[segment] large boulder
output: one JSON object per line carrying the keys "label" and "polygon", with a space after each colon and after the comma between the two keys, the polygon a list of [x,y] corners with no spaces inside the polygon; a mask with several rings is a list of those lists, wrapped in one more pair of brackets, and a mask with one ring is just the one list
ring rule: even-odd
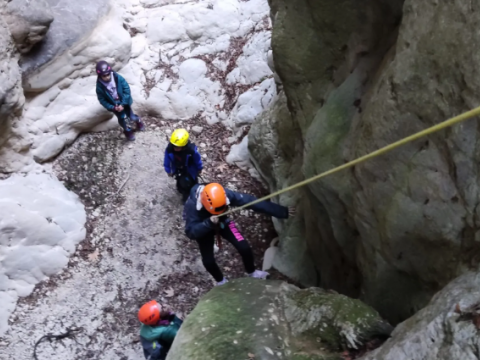
{"label": "large boulder", "polygon": [[131,46],[131,39],[128,33],[124,28],[120,10],[111,7],[111,0],[89,0],[80,2],[67,0],[45,0],[51,5],[55,19],[42,43],[21,59],[21,66],[23,74],[23,85],[26,92],[43,92],[67,77],[72,78],[82,77],[92,74],[92,64],[102,58],[110,61],[116,70],[125,65],[130,58]]}
{"label": "large boulder", "polygon": [[19,51],[24,54],[30,51],[33,46],[44,38],[51,24],[54,19],[51,7],[47,0],[37,0],[33,1],[27,0],[13,0],[8,3],[6,8],[7,14],[5,18],[10,30],[12,36]]}
{"label": "large boulder", "polygon": [[10,34],[7,25],[2,16],[0,16],[0,45],[2,49],[0,56],[0,141],[0,149],[6,141],[11,127],[10,121],[13,117],[20,114],[25,100],[21,84],[21,75],[18,63],[18,58],[16,54],[16,50]]}
{"label": "large boulder", "polygon": [[7,179],[0,181],[0,284],[0,335],[7,331],[9,315],[14,311],[18,297],[25,297],[31,294],[36,284],[55,274],[68,264],[69,256],[74,253],[76,244],[85,238],[86,232],[84,225],[86,221],[86,216],[83,204],[75,194],[67,190],[54,176],[44,173],[31,173],[27,175],[13,175]]}
{"label": "large boulder", "polygon": [[212,360],[241,359],[274,360],[272,359],[341,360],[340,351],[347,349],[360,347],[371,339],[388,337],[392,329],[390,325],[381,319],[376,311],[359,301],[331,292],[316,288],[301,290],[294,286],[278,281],[261,281],[254,279],[238,279],[220,287],[216,287],[203,297],[192,313],[188,316],[174,342],[167,359],[172,360],[208,359]]}
{"label": "large boulder", "polygon": [[391,338],[380,348],[361,358],[361,360],[473,360],[479,359],[478,350],[480,346],[480,340],[478,333],[480,326],[480,277],[479,273],[469,272],[454,280],[435,296],[427,306],[411,318],[397,326],[393,332]]}
{"label": "large boulder", "polygon": [[[475,49],[480,43],[480,36],[476,30],[480,16],[459,0],[439,3],[407,1],[372,1],[366,4],[351,0],[314,2],[301,0],[293,7],[285,0],[270,0],[274,25],[272,39],[275,68],[282,81],[287,103],[278,119],[258,120],[249,136],[250,150],[260,171],[275,190],[339,165],[478,105],[475,94],[480,91],[480,74],[473,66],[480,61],[480,55]],[[398,150],[298,190],[299,221],[287,223],[280,237],[281,268],[289,275],[298,277],[304,264],[293,249],[307,249],[303,253],[316,268],[319,284],[352,296],[359,296],[394,322],[402,321],[426,305],[436,292],[478,260],[480,234],[478,230],[479,175],[476,169],[479,161],[477,122],[470,121],[448,130],[411,143]],[[269,134],[274,143],[268,143],[259,134]]]}

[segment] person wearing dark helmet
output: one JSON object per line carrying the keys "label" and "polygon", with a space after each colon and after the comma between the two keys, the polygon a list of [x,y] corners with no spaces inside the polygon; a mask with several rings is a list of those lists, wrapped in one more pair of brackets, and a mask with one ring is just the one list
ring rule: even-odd
{"label": "person wearing dark helmet", "polygon": [[138,116],[135,115],[131,107],[133,102],[131,95],[130,88],[126,80],[120,75],[112,70],[110,66],[107,62],[102,60],[96,64],[96,72],[98,76],[97,78],[96,89],[97,98],[102,106],[109,111],[114,113],[118,120],[119,124],[123,129],[127,140],[131,141],[135,140],[134,130],[130,128],[126,122],[127,114],[136,124],[137,130],[142,131],[146,128]]}
{"label": "person wearing dark helmet", "polygon": [[[185,233],[191,239],[197,241],[205,268],[214,278],[218,285],[223,285],[228,281],[223,275],[214,258],[214,251],[215,235],[218,234],[232,244],[241,255],[246,273],[251,277],[264,279],[269,275],[267,272],[255,269],[253,252],[249,244],[240,233],[234,221],[221,214],[226,212],[229,206],[242,206],[257,199],[253,196],[232,191],[217,183],[211,183],[204,185],[195,185],[192,189],[184,208],[185,223]],[[252,210],[282,219],[287,219],[295,214],[295,207],[285,207],[266,200],[247,208]]]}

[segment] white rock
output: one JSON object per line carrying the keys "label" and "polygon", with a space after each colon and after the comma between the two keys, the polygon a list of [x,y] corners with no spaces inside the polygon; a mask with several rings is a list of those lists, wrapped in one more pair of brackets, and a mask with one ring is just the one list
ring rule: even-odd
{"label": "white rock", "polygon": [[274,79],[270,78],[265,80],[260,84],[242,94],[239,98],[227,122],[230,126],[240,126],[252,123],[259,114],[269,107],[276,94],[276,87]]}
{"label": "white rock", "polygon": [[2,256],[0,275],[0,335],[4,333],[7,328],[7,321],[10,314],[14,309],[18,297],[28,296],[33,290],[35,284],[58,272],[67,265],[68,257],[74,253],[75,245],[85,238],[86,232],[84,227],[86,216],[84,208],[77,196],[65,189],[61,183],[51,175],[31,173],[25,176],[19,175],[13,175],[8,179],[0,181],[0,252]]}
{"label": "white rock", "polygon": [[270,247],[265,251],[264,258],[262,268],[263,272],[264,271],[271,269],[273,265],[274,258],[278,251],[278,248],[276,247]]}
{"label": "white rock", "polygon": [[44,91],[67,77],[77,77],[82,76],[82,72],[72,75],[77,70],[85,71],[89,74],[94,74],[93,70],[96,62],[100,59],[108,60],[114,69],[117,70],[124,66],[130,58],[131,48],[131,38],[129,34],[123,27],[123,19],[122,21],[120,10],[113,7],[109,14],[95,30],[86,38],[58,57],[46,66],[40,71],[28,76],[24,79],[24,86],[27,91],[35,92]]}
{"label": "white rock", "polygon": [[245,45],[241,56],[236,60],[237,67],[232,72],[227,75],[227,82],[231,84],[237,83],[246,84],[254,84],[273,74],[267,63],[268,53],[269,49],[270,49],[271,35],[270,31],[263,31],[253,35]]}
{"label": "white rock", "polygon": [[191,132],[192,132],[197,135],[201,134],[203,130],[203,127],[199,126],[193,126],[191,130]]}

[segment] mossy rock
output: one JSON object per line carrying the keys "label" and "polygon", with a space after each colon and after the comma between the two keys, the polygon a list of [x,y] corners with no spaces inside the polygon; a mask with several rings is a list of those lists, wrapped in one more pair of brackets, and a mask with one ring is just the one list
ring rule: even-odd
{"label": "mossy rock", "polygon": [[[323,294],[321,289],[309,290],[300,290],[294,286],[278,281],[263,281],[255,279],[246,278],[235,280],[213,289],[203,297],[196,307],[186,319],[168,355],[168,360],[206,359],[213,360],[236,360],[249,359],[253,355],[256,360],[290,359],[295,360],[340,360],[339,354],[335,346],[326,346],[329,342],[323,339],[319,342],[317,335],[321,333],[320,325],[307,319],[309,325],[305,328],[298,324],[311,314],[319,314],[319,301],[324,300],[323,309],[330,314],[343,314],[337,318],[325,315],[320,317],[335,325],[329,325],[330,337],[341,343],[342,336],[335,336],[334,331],[345,329],[351,330],[362,329],[362,335],[367,333],[368,325],[382,320],[377,317],[375,322],[369,318],[374,314],[374,310],[367,311],[359,306],[349,306],[348,301],[358,302],[336,294],[320,298],[317,294]],[[357,310],[356,314],[349,317],[344,313],[351,310]],[[349,323],[342,327],[339,319],[347,319]],[[350,327],[350,322],[359,325]],[[353,334],[356,339],[364,338]],[[364,314],[367,319],[361,319]]]}
{"label": "mossy rock", "polygon": [[290,329],[294,337],[311,337],[319,341],[331,351],[340,351],[348,349],[355,349],[363,345],[365,341],[374,337],[388,337],[392,330],[391,326],[381,318],[377,311],[360,301],[333,292],[329,292],[318,288],[309,288],[309,289],[286,293],[284,300],[286,318],[290,325]]}

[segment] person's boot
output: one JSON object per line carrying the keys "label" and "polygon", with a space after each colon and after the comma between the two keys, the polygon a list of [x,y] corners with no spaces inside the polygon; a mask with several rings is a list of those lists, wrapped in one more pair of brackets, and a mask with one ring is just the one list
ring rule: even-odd
{"label": "person's boot", "polygon": [[261,279],[266,279],[270,274],[267,272],[259,270],[256,270],[252,273],[247,275],[249,276],[249,277]]}
{"label": "person's boot", "polygon": [[137,131],[144,131],[145,129],[145,124],[139,119],[136,123],[136,125]]}
{"label": "person's boot", "polygon": [[226,278],[225,277],[222,281],[218,282],[217,282],[216,286],[220,286],[225,284],[228,283],[228,279]]}
{"label": "person's boot", "polygon": [[125,136],[128,141],[134,141],[135,139],[134,131],[132,130],[125,130],[124,132]]}

